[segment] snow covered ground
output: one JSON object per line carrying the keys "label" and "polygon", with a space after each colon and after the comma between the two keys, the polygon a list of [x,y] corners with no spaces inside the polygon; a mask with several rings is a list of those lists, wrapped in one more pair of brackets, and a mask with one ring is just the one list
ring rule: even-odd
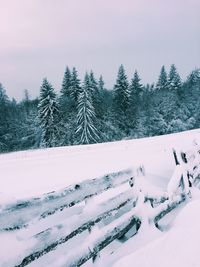
{"label": "snow covered ground", "polygon": [[[173,223],[173,225],[169,231],[165,233],[160,234],[160,238],[157,233],[157,238],[153,241],[141,248],[136,250],[129,255],[118,260],[112,267],[133,266],[132,263],[134,262],[134,267],[170,267],[175,267],[179,266],[184,267],[200,267],[200,256],[199,251],[200,233],[199,229],[200,221],[200,191],[198,192],[193,192],[193,197],[192,201],[187,204],[180,212]],[[149,231],[151,234],[152,230]],[[156,236],[154,233],[154,238]]]}
{"label": "snow covered ground", "polygon": [[[100,176],[109,172],[116,171],[130,167],[136,168],[140,164],[144,164],[149,180],[151,180],[161,187],[165,187],[174,169],[175,164],[172,154],[172,148],[184,149],[192,146],[192,140],[200,138],[200,130],[194,130],[177,134],[148,138],[91,145],[78,146],[55,148],[31,151],[17,152],[6,154],[0,154],[0,199],[5,199],[7,197],[21,198],[40,195],[44,193],[64,188],[69,185],[83,180]],[[3,193],[5,197],[1,197]]]}
{"label": "snow covered ground", "polygon": [[[62,189],[72,184],[79,183],[84,180],[98,177],[114,171],[118,171],[129,168],[135,169],[140,165],[144,165],[146,174],[147,184],[151,184],[165,191],[174,170],[175,166],[172,150],[174,147],[177,151],[190,149],[193,145],[194,140],[200,140],[200,130],[194,130],[181,133],[164,136],[100,144],[57,148],[12,153],[0,155],[0,211],[9,201],[13,202],[19,199],[23,199],[41,196],[41,194]],[[131,266],[133,260],[135,267],[158,266],[166,266],[160,263],[168,254],[173,256],[175,250],[171,243],[173,243],[173,238],[180,236],[191,227],[180,224],[181,216],[187,217],[187,215],[181,215],[184,211],[190,215],[195,216],[191,210],[199,208],[200,204],[188,204],[189,208],[182,206],[164,220],[163,221],[163,227],[171,229],[166,233],[162,233],[156,228],[150,228],[144,224],[135,237],[131,238],[122,245],[119,241],[113,242],[112,246],[106,249],[102,253],[104,256],[95,264],[98,266]],[[20,230],[18,234],[12,233],[0,233],[0,244],[5,244],[0,250],[0,266],[12,267],[12,259],[20,252],[22,240],[27,240],[22,244],[28,248],[36,246],[35,241],[29,238],[45,229],[50,229],[38,238],[46,238],[45,234],[54,233],[50,237],[57,238],[57,228],[51,229],[57,221],[64,224],[63,232],[74,226],[72,221],[69,225],[68,217],[77,217],[83,211],[83,206],[79,205],[69,210],[67,210],[61,214],[55,214],[26,229]],[[70,242],[59,247],[59,248],[30,264],[33,267],[42,267],[48,264],[52,266],[63,266],[56,259],[62,259],[64,254],[70,249]],[[113,189],[111,194],[106,192],[95,198],[96,204],[88,206],[92,210],[87,210],[88,214],[92,214],[97,206],[101,209],[101,202],[116,196],[118,192],[126,195],[127,188],[125,185],[117,189]],[[163,246],[167,249],[162,251],[160,261],[157,259],[158,264],[154,261],[153,254],[154,249],[157,250]],[[180,241],[180,254],[182,247],[182,243],[187,241],[187,238],[182,237],[176,244],[179,248]],[[6,251],[10,248],[12,252],[10,255],[10,261],[6,263],[7,257]],[[194,191],[194,199],[199,199],[198,191]],[[152,251],[148,257],[148,261],[145,261],[148,249]],[[198,235],[194,238],[194,242],[200,241],[200,237]],[[81,236],[82,240],[86,239],[87,235],[84,232]],[[182,266],[199,266],[198,265],[187,264]],[[176,265],[165,265],[168,266],[179,266],[177,259]],[[190,238],[192,243],[194,230]],[[92,266],[90,262],[84,266]],[[197,214],[194,220],[199,220]],[[174,223],[174,218],[178,215],[177,219]],[[140,258],[144,258],[142,263]],[[135,265],[136,261],[139,265]]]}

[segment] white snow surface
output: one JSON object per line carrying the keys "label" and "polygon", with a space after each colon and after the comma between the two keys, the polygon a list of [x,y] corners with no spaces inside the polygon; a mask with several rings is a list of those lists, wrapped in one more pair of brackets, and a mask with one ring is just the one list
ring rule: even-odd
{"label": "white snow surface", "polygon": [[199,251],[200,233],[199,229],[200,221],[200,192],[193,192],[195,197],[193,201],[189,202],[180,212],[175,220],[171,229],[167,232],[162,234],[162,236],[151,242],[145,246],[139,249],[127,256],[122,258],[112,265],[114,267],[128,266],[141,267],[170,267],[175,267],[179,266],[184,267],[200,267],[200,255]]}
{"label": "white snow surface", "polygon": [[17,152],[5,154],[0,154],[0,201],[4,199],[9,199],[14,197],[18,199],[34,196],[61,189],[67,186],[90,178],[94,178],[113,171],[117,171],[129,167],[137,168],[139,164],[143,164],[150,181],[153,179],[157,186],[166,187],[175,165],[172,153],[172,147],[183,150],[191,147],[193,141],[199,138],[200,134],[200,130],[194,130],[171,135],[131,140],[91,145],[76,146],[55,148]]}
{"label": "white snow surface", "polygon": [[[91,145],[65,147],[10,153],[0,155],[0,212],[7,203],[13,203],[17,200],[40,196],[45,193],[62,189],[70,185],[89,179],[95,178],[112,172],[130,168],[134,170],[143,164],[145,171],[145,179],[141,176],[135,185],[138,191],[142,188],[141,199],[148,195],[160,198],[161,192],[167,193],[167,186],[172,175],[176,176],[175,163],[172,150],[183,151],[190,149],[196,141],[200,140],[200,130],[195,130],[163,136]],[[180,213],[175,221],[169,218],[171,229],[166,233],[162,233],[155,227],[149,226],[147,222],[143,223],[137,235],[122,244],[118,241],[114,241],[111,247],[101,253],[106,257],[101,257],[96,266],[114,267],[131,266],[134,261],[134,267],[181,266],[198,266],[200,257],[197,250],[200,239],[198,228],[200,221],[198,209],[200,208],[199,191],[193,192],[193,198],[197,200],[191,202],[184,208],[178,209]],[[49,228],[49,230],[39,237],[45,241],[57,239],[58,235],[70,231],[73,220],[77,219],[83,210],[88,214],[96,214],[107,201],[121,193],[125,193],[129,185],[123,185],[103,193],[92,199],[92,202],[85,206],[81,204],[74,207],[70,211],[66,210],[61,214],[55,214],[44,219],[19,232],[0,233],[0,244],[4,244],[0,249],[0,266],[4,267],[15,266],[16,259],[23,258],[23,253],[38,248],[37,238],[31,238],[37,233]],[[83,232],[78,240],[63,244],[57,249],[49,253],[29,265],[40,267],[50,265],[60,267],[65,253],[70,249],[70,244],[84,242],[88,235]],[[140,213],[144,216],[152,211],[141,203],[141,209]],[[184,258],[180,266],[179,255]],[[94,266],[91,262],[84,266]],[[170,262],[170,256],[174,263],[164,264]],[[56,232],[62,225],[62,231]],[[172,184],[169,191],[175,186]],[[59,222],[59,227],[54,227]],[[9,250],[9,262],[7,252]],[[56,261],[59,257],[61,262]]]}

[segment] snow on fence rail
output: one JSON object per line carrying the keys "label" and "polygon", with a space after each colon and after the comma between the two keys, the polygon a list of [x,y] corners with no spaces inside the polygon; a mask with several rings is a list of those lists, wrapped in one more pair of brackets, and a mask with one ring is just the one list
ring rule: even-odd
{"label": "snow on fence rail", "polygon": [[[133,179],[133,174],[131,169],[109,174],[102,177],[89,180],[68,187],[58,192],[52,192],[37,198],[28,199],[8,204],[0,211],[0,230],[6,232],[10,232],[16,234],[22,245],[22,250],[8,260],[8,266],[24,266],[46,254],[84,232],[89,232],[92,227],[100,223],[103,225],[114,220],[130,211],[136,203],[136,198],[129,186],[129,181]],[[96,204],[93,202],[97,196],[116,189],[116,187],[118,191],[117,195],[112,196],[112,191],[111,196],[103,202]],[[115,232],[115,236],[119,236],[124,230],[129,228],[133,223],[132,221],[131,224],[125,225]],[[110,239],[105,243],[98,245],[102,248]],[[96,209],[91,209],[91,200],[93,205]],[[127,187],[123,187],[126,183]]]}
{"label": "snow on fence rail", "polygon": [[[40,260],[54,251],[58,251],[62,247],[63,254],[63,245],[70,244],[70,251],[66,249],[66,255],[62,255],[62,259],[59,266],[80,266],[90,259],[94,261],[99,254],[101,250],[107,246],[116,239],[123,237],[129,230],[134,228],[132,235],[137,234],[144,219],[144,216],[150,216],[141,212],[146,204],[152,209],[151,215],[147,220],[159,228],[158,222],[164,216],[184,201],[190,196],[190,186],[195,185],[199,185],[200,172],[199,168],[200,162],[200,150],[196,147],[190,152],[178,152],[174,151],[174,156],[176,164],[176,168],[168,187],[168,192],[163,192],[156,189],[147,184],[145,178],[144,168],[141,166],[133,172],[131,169],[125,170],[82,182],[78,184],[72,185],[60,191],[49,193],[37,198],[28,199],[14,203],[7,204],[0,213],[0,226],[1,232],[8,233],[12,233],[17,239],[20,245],[16,253],[11,255],[2,263],[8,266],[22,267],[28,265],[32,262],[37,261],[37,266],[40,266]],[[81,244],[77,247],[73,242],[74,239]],[[99,195],[101,202],[96,201]]]}
{"label": "snow on fence rail", "polygon": [[27,227],[30,221],[37,220],[41,220],[64,209],[71,207],[79,203],[103,192],[121,185],[128,182],[132,175],[132,171],[129,169],[109,174],[102,177],[84,181],[78,184],[71,185],[64,189],[56,192],[51,192],[44,195],[40,197],[30,199],[20,200],[14,203],[7,204],[4,208],[0,213],[0,230],[13,230],[22,228]]}
{"label": "snow on fence rail", "polygon": [[200,148],[196,141],[191,149],[184,152],[182,151],[177,151],[173,148],[173,153],[176,166],[173,174],[169,182],[167,189],[168,198],[158,209],[158,214],[154,217],[154,221],[155,225],[159,228],[158,221],[168,213],[174,209],[180,204],[186,200],[191,197],[191,193],[190,188],[193,186],[200,188]]}

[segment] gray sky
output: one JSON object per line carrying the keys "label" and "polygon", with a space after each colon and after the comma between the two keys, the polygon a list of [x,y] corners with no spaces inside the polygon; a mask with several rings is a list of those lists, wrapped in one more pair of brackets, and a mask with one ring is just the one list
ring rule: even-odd
{"label": "gray sky", "polygon": [[39,88],[44,76],[59,90],[66,64],[70,67],[76,66],[81,79],[86,71],[92,69],[97,77],[102,74],[108,88],[113,86],[119,65],[123,63],[130,79],[136,67],[144,83],[155,81],[163,64],[169,69],[170,64],[175,63],[181,76],[185,78],[190,71],[196,67],[200,67],[200,0],[0,0],[0,81],[4,86],[8,95],[20,99],[23,95],[24,89],[28,89],[32,97],[39,95]]}

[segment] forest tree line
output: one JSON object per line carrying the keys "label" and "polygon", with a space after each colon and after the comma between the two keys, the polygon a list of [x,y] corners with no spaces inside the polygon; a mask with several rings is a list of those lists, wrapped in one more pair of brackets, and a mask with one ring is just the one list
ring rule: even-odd
{"label": "forest tree line", "polygon": [[60,92],[57,93],[49,81],[45,78],[42,83],[39,97],[35,99],[30,99],[28,91],[25,90],[24,98],[19,102],[14,99],[10,100],[2,84],[0,84],[0,152],[4,152],[22,150],[43,147],[48,147],[105,142],[117,140],[144,137],[167,134],[196,128],[200,128],[200,70],[196,69],[191,72],[185,81],[182,81],[175,65],[171,65],[169,73],[167,73],[164,65],[161,69],[157,82],[151,85],[143,85],[137,70],[133,75],[132,80],[128,80],[124,67],[120,65],[114,88],[109,90],[105,88],[104,80],[102,76],[97,80],[93,72],[86,73],[83,81],[81,83],[76,68],[70,69],[66,68]]}

